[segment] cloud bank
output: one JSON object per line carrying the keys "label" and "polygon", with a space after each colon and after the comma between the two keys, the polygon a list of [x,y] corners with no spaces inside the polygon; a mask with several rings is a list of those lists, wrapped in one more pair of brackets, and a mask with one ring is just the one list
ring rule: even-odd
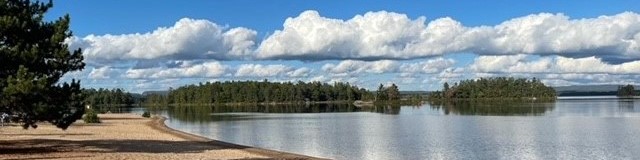
{"label": "cloud bank", "polygon": [[76,37],[68,41],[73,48],[84,47],[87,60],[159,59],[194,59],[198,58],[219,60],[272,59],[300,60],[304,61],[315,60],[340,59],[376,60],[387,59],[409,59],[431,57],[454,53],[474,53],[480,55],[512,55],[521,54],[544,55],[557,55],[577,58],[594,56],[608,62],[624,62],[640,59],[640,15],[632,12],[625,12],[614,15],[580,19],[574,19],[562,14],[543,13],[514,18],[493,26],[465,26],[460,22],[448,17],[440,18],[429,21],[424,16],[413,19],[404,14],[382,11],[365,13],[346,20],[323,17],[316,11],[310,10],[285,20],[282,30],[276,30],[259,44],[256,39],[257,31],[241,27],[228,29],[207,20],[199,20],[183,18],[170,27],[161,27],[152,32],[118,35],[90,35],[82,38]]}
{"label": "cloud bank", "polygon": [[470,69],[476,72],[487,73],[558,73],[565,74],[569,73],[576,74],[640,74],[640,61],[635,61],[618,64],[611,64],[604,62],[601,58],[591,57],[580,58],[552,57],[542,57],[536,60],[528,60],[526,55],[514,55],[510,56],[480,56],[476,58]]}
{"label": "cloud bank", "polygon": [[83,38],[75,37],[66,40],[70,45],[70,49],[82,48],[84,55],[89,62],[98,62],[126,60],[153,60],[162,59],[179,60],[202,59],[217,59],[221,60],[234,59],[242,59],[251,55],[255,44],[256,31],[241,27],[228,29],[206,20],[199,20],[185,18],[178,20],[172,27],[160,27],[152,32],[117,35],[89,35]]}
{"label": "cloud bank", "polygon": [[583,57],[594,56],[608,60],[626,61],[640,59],[640,15],[630,12],[626,12],[611,16],[603,16],[587,19],[572,19],[562,14],[540,13],[511,19],[494,26],[488,26],[468,27],[453,19],[446,17],[427,22],[425,17],[411,19],[403,14],[382,11],[378,12],[369,12],[363,15],[358,15],[348,20],[334,19],[323,17],[316,11],[306,11],[294,18],[289,18],[285,21],[283,30],[279,30],[263,41],[257,51],[257,57],[267,59],[274,58],[291,59],[407,59],[428,57],[454,53],[468,52],[483,55],[511,55],[516,54],[559,55],[567,57]]}

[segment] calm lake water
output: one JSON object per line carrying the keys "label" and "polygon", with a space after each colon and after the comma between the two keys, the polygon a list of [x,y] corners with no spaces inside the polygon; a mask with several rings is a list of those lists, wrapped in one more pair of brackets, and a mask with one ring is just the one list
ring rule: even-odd
{"label": "calm lake water", "polygon": [[169,107],[158,112],[170,118],[165,122],[169,127],[215,139],[240,144],[333,159],[640,159],[640,100],[599,99],[595,100],[580,99],[578,100],[560,100],[550,103],[482,103],[460,102],[453,104],[424,104],[417,106],[384,106],[360,108],[347,105],[281,106],[222,107]]}

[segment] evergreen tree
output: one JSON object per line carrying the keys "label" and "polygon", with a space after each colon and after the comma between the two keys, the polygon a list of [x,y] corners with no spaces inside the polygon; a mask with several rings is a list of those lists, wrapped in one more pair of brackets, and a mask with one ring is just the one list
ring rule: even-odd
{"label": "evergreen tree", "polygon": [[269,82],[265,80],[261,82],[253,81],[243,81],[219,82],[185,86],[175,89],[171,89],[167,95],[146,95],[144,103],[153,105],[164,104],[200,104],[223,103],[253,103],[290,102],[319,101],[342,101],[365,100],[370,100],[374,97],[369,91],[353,86],[348,83],[337,82],[332,85],[319,82],[313,82],[307,83],[300,81],[296,83],[286,82],[282,83],[276,82]]}
{"label": "evergreen tree", "polygon": [[65,129],[72,123],[81,117],[84,112],[83,99],[80,88],[80,82],[73,80],[69,82],[59,82],[62,76],[68,72],[81,70],[85,67],[80,49],[70,52],[68,46],[64,41],[72,35],[69,29],[69,23],[70,19],[68,15],[63,16],[52,22],[43,22],[44,14],[53,6],[51,2],[46,3],[38,1],[34,2],[26,0],[0,0],[0,65],[0,103],[0,112],[6,112],[18,116],[24,128],[37,127],[36,122],[41,121],[48,121],[60,128]]}
{"label": "evergreen tree", "polygon": [[383,101],[388,100],[387,93],[387,91],[385,87],[383,86],[385,85],[380,84],[376,93],[376,101]]}
{"label": "evergreen tree", "polygon": [[398,100],[400,99],[400,95],[398,87],[394,84],[393,84],[388,88],[387,89],[388,99],[391,101]]}
{"label": "evergreen tree", "polygon": [[492,99],[496,98],[503,99],[538,99],[538,98],[550,100],[554,100],[556,96],[555,90],[551,87],[546,86],[540,81],[534,78],[530,81],[523,78],[517,79],[509,77],[496,77],[492,78],[482,78],[475,80],[463,80],[449,87],[446,83],[443,86],[443,92],[435,92],[430,95],[430,99]]}
{"label": "evergreen tree", "polygon": [[122,105],[129,106],[134,104],[135,103],[134,98],[132,94],[127,92],[123,92],[122,89],[119,88],[111,90],[101,88],[97,90],[93,89],[83,89],[82,92],[85,97],[84,102],[89,105]]}
{"label": "evergreen tree", "polygon": [[443,84],[443,92],[446,92],[444,93],[448,92],[448,91],[450,88],[449,84],[446,82]]}
{"label": "evergreen tree", "polygon": [[630,96],[635,96],[636,94],[636,93],[635,89],[633,85],[626,85],[624,86],[619,86],[617,92],[617,96],[621,97]]}

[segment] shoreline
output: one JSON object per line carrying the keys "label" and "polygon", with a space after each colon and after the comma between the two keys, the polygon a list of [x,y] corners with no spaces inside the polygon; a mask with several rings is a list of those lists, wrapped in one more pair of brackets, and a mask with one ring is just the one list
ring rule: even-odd
{"label": "shoreline", "polygon": [[0,160],[7,159],[135,159],[246,159],[322,159],[314,157],[234,144],[211,139],[173,129],[165,125],[166,118],[157,116],[150,118],[143,118],[140,114],[124,113],[116,114],[98,114],[102,123],[87,124],[80,120],[75,122],[66,130],[59,129],[47,122],[38,122],[38,128],[25,130],[19,124],[11,123],[0,127]]}
{"label": "shoreline", "polygon": [[240,149],[248,152],[257,154],[277,159],[307,159],[322,160],[323,158],[312,157],[304,155],[273,150],[248,146],[226,142],[212,139],[205,137],[182,131],[169,127],[164,123],[167,118],[159,115],[154,115],[151,121],[147,122],[147,125],[161,132],[167,133],[187,140],[207,143],[218,146],[222,146],[235,149]]}

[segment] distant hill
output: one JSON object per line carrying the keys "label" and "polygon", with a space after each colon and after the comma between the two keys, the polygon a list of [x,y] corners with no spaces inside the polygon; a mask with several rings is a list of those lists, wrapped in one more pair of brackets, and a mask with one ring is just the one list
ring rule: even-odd
{"label": "distant hill", "polygon": [[[617,91],[619,85],[576,85],[572,86],[564,86],[554,87],[559,97],[560,96],[586,96],[607,95],[616,95]],[[637,89],[635,90],[640,89],[640,86],[633,86]]]}
{"label": "distant hill", "polygon": [[400,95],[417,95],[415,94],[420,95],[426,95],[430,93],[426,91],[399,91]]}
{"label": "distant hill", "polygon": [[161,95],[165,96],[168,95],[169,91],[145,91],[141,94],[144,96],[151,95]]}

